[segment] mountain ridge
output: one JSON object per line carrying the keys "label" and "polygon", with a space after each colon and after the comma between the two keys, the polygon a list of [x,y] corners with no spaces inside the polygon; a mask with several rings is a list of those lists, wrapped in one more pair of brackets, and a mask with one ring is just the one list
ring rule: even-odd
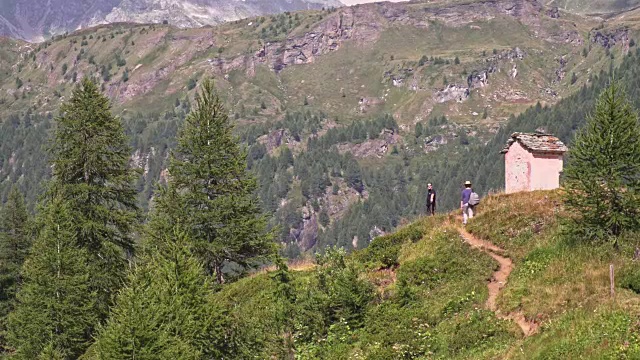
{"label": "mountain ridge", "polygon": [[124,22],[143,23],[158,23],[167,22],[179,27],[199,27],[261,15],[308,9],[319,9],[325,7],[336,7],[344,5],[338,0],[275,0],[266,2],[257,0],[99,0],[76,2],[65,0],[47,0],[46,5],[37,0],[14,0],[4,3],[0,10],[0,35],[8,36],[33,42],[40,42],[52,36],[101,24]]}

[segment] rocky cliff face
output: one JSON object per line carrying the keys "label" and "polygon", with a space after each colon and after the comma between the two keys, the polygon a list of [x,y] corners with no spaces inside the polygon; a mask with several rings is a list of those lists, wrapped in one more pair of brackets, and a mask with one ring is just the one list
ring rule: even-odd
{"label": "rocky cliff face", "polygon": [[336,0],[169,0],[15,0],[13,1],[3,1],[0,7],[0,35],[32,41],[40,41],[50,36],[95,25],[119,22],[154,23],[167,22],[180,27],[196,27],[260,15],[307,9],[318,9],[324,7],[337,7],[343,4]]}

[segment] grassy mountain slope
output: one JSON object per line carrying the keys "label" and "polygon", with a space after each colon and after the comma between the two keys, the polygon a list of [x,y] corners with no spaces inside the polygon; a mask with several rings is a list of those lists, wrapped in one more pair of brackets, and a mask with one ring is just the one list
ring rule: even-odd
{"label": "grassy mountain slope", "polygon": [[[387,112],[409,126],[433,113],[445,114],[461,122],[478,122],[483,109],[488,108],[491,121],[500,121],[538,101],[551,103],[579,87],[586,79],[586,73],[599,68],[605,49],[601,46],[589,46],[588,32],[599,22],[562,12],[559,18],[549,17],[545,9],[531,0],[451,4],[371,4],[328,11],[312,11],[240,21],[211,28],[181,30],[162,25],[146,26],[116,25],[87,30],[44,43],[28,55],[30,59],[17,64],[19,72],[14,75],[28,86],[16,90],[15,78],[1,85],[11,112],[33,104],[45,109],[55,109],[63,96],[68,95],[74,79],[86,75],[99,78],[119,109],[165,112],[175,97],[183,97],[190,79],[206,74],[215,76],[218,85],[227,96],[233,112],[239,112],[240,119],[257,120],[282,116],[282,110],[302,107],[306,97],[309,104],[333,117],[345,119]],[[458,103],[455,94],[440,93],[448,84],[472,91],[470,98]],[[485,83],[471,76],[485,74],[489,77]],[[586,58],[580,55],[584,47],[593,49]],[[579,75],[578,81],[571,85],[571,72]],[[509,76],[515,65],[518,71],[515,78]]]}
{"label": "grassy mountain slope", "polygon": [[556,6],[566,11],[583,14],[591,14],[605,16],[626,11],[628,10],[637,8],[640,3],[636,0],[620,0],[616,1],[600,0],[552,0],[546,3],[550,6]]}
{"label": "grassy mountain slope", "polygon": [[[371,239],[392,229],[423,212],[426,182],[435,182],[443,210],[455,207],[460,183],[471,178],[480,192],[501,188],[503,174],[498,150],[510,131],[533,130],[545,124],[532,109],[510,122],[509,117],[539,102],[548,106],[592,87],[599,71],[620,64],[636,51],[634,37],[639,31],[633,13],[603,22],[547,8],[532,0],[504,0],[436,3],[383,3],[321,11],[309,11],[243,20],[214,27],[181,30],[169,26],[118,24],[84,30],[14,52],[0,80],[0,131],[0,193],[4,197],[13,182],[19,184],[33,205],[49,172],[46,166],[46,135],[53,123],[54,114],[81,76],[92,76],[113,100],[114,112],[123,118],[133,149],[132,164],[142,170],[137,186],[142,207],[148,207],[157,181],[164,180],[167,155],[197,89],[197,80],[212,75],[237,125],[237,133],[248,146],[250,168],[256,172],[260,185],[259,194],[266,211],[273,215],[272,225],[281,225],[279,239],[292,257],[310,249],[337,244],[348,249],[367,247]],[[567,115],[554,115],[549,129],[566,140],[588,108],[573,98]]]}
{"label": "grassy mountain slope", "polygon": [[[464,243],[455,225],[458,220],[451,215],[420,219],[393,234],[375,239],[369,248],[357,252],[346,259],[347,267],[329,263],[294,273],[292,283],[297,297],[290,301],[291,323],[286,322],[277,303],[280,285],[273,272],[254,276],[229,286],[216,295],[237,320],[238,344],[257,351],[264,357],[282,350],[283,342],[289,337],[298,358],[344,359],[349,358],[382,359],[569,359],[637,358],[640,354],[640,330],[637,319],[640,314],[640,296],[630,289],[638,290],[638,268],[631,260],[637,237],[626,238],[624,249],[617,253],[609,244],[598,245],[574,243],[563,237],[558,219],[566,216],[557,192],[534,192],[493,196],[486,199],[467,229],[476,236],[499,245],[513,261],[514,269],[498,296],[497,314],[486,309],[487,281],[497,266],[496,262],[483,252]],[[496,317],[515,311],[523,312],[527,320],[537,325],[536,333],[525,337],[513,322]],[[608,265],[614,263],[617,278],[615,298],[609,298]],[[330,273],[335,282],[322,283]]]}

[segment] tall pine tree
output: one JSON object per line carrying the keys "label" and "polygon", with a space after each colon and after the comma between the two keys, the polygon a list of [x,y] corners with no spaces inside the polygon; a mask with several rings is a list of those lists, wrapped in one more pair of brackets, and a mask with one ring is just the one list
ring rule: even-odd
{"label": "tall pine tree", "polygon": [[160,238],[151,241],[150,247],[129,276],[128,285],[120,291],[117,302],[105,327],[100,331],[95,344],[87,352],[87,359],[219,359],[228,357],[227,348],[230,344],[226,331],[229,327],[223,312],[211,299],[212,291],[210,280],[206,275],[202,263],[191,252],[190,241],[185,234],[178,231],[171,231]]}
{"label": "tall pine tree", "polygon": [[67,202],[73,214],[72,235],[78,245],[86,249],[91,259],[91,290],[98,292],[98,314],[100,319],[105,318],[113,295],[125,278],[127,255],[131,254],[133,249],[132,232],[138,220],[134,181],[135,173],[129,166],[130,150],[121,121],[111,114],[109,100],[99,90],[93,82],[85,78],[75,90],[69,101],[62,105],[55,129],[52,150],[53,175],[47,194],[49,198],[59,198]]}
{"label": "tall pine tree", "polygon": [[613,237],[616,247],[618,235],[628,230],[637,230],[640,226],[638,205],[640,186],[640,129],[637,115],[630,105],[618,81],[612,80],[610,85],[602,92],[596,104],[595,111],[587,120],[587,124],[577,135],[570,152],[570,159],[564,171],[566,195],[565,203],[577,215],[573,220],[573,228],[584,236],[602,239]]}
{"label": "tall pine tree", "polygon": [[16,310],[9,315],[8,324],[8,341],[15,350],[15,358],[22,359],[51,358],[55,353],[66,359],[76,358],[84,352],[90,339],[90,334],[97,321],[97,314],[95,313],[96,293],[90,290],[90,272],[88,251],[77,244],[74,236],[75,230],[74,215],[66,201],[61,199],[52,199],[44,210],[41,216],[41,230],[30,255],[25,262],[22,271],[24,283],[17,295]]}
{"label": "tall pine tree", "polygon": [[28,234],[28,228],[29,216],[25,205],[23,196],[16,186],[11,189],[6,203],[0,212],[0,353],[6,350],[6,322],[8,313],[13,310],[16,293],[19,287],[21,281],[20,274],[20,270],[27,256],[31,243]]}
{"label": "tall pine tree", "polygon": [[255,192],[257,182],[247,170],[246,153],[232,134],[233,127],[211,81],[207,80],[202,83],[200,91],[196,98],[196,106],[186,119],[179,133],[178,144],[170,159],[168,188],[159,193],[151,225],[152,233],[158,236],[167,231],[176,223],[185,224],[196,253],[204,263],[208,273],[214,275],[218,283],[224,282],[223,267],[230,262],[249,267],[255,259],[273,253],[272,235],[266,231],[267,219],[261,212]]}

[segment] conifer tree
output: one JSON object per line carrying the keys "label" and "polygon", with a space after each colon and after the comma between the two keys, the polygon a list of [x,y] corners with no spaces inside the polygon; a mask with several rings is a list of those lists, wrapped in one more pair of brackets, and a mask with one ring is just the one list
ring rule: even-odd
{"label": "conifer tree", "polygon": [[275,281],[275,290],[274,297],[277,308],[275,325],[279,326],[277,330],[282,339],[282,346],[278,358],[285,359],[295,359],[294,349],[295,347],[294,335],[295,327],[294,323],[296,312],[295,306],[296,300],[296,294],[295,287],[293,283],[293,278],[284,259],[279,256],[275,260],[276,270],[271,274],[271,278]]}
{"label": "conifer tree", "polygon": [[196,99],[196,106],[186,119],[179,133],[177,146],[170,157],[168,188],[160,192],[151,222],[151,233],[158,236],[177,223],[184,224],[194,244],[195,253],[199,256],[209,274],[214,275],[218,283],[224,282],[223,266],[231,262],[248,267],[257,257],[266,256],[273,252],[272,235],[266,231],[267,219],[262,213],[255,195],[256,181],[247,171],[246,152],[241,149],[237,139],[232,134],[233,127],[211,81],[203,81]]}
{"label": "conifer tree", "polygon": [[617,236],[625,231],[638,229],[640,225],[638,207],[640,184],[640,129],[637,116],[629,103],[623,90],[617,81],[612,80],[610,85],[603,91],[596,103],[595,111],[587,120],[587,124],[577,135],[570,152],[570,160],[564,171],[566,193],[565,204],[577,215],[573,224],[582,234],[592,238],[604,239],[612,236],[617,247]]}
{"label": "conifer tree", "polygon": [[126,269],[126,256],[132,254],[133,246],[131,234],[138,219],[134,181],[135,172],[129,167],[130,150],[121,121],[111,114],[109,100],[102,94],[94,83],[85,78],[79,86],[75,88],[69,101],[62,105],[55,130],[52,145],[53,176],[48,188],[47,197],[56,197],[68,202],[68,207],[73,213],[73,237],[78,245],[86,249],[91,259],[91,289],[98,292],[99,318],[105,318],[112,297],[124,278]]}
{"label": "conifer tree", "polygon": [[0,214],[0,354],[6,346],[6,324],[7,316],[13,308],[15,297],[21,281],[19,274],[22,266],[27,256],[30,245],[30,240],[28,234],[28,220],[29,218],[22,194],[15,185],[10,192],[7,201]]}
{"label": "conifer tree", "polygon": [[226,358],[229,343],[225,330],[228,326],[224,325],[224,315],[217,305],[211,301],[211,285],[201,262],[191,252],[191,242],[184,233],[177,230],[151,240],[150,246],[129,276],[128,285],[121,290],[106,326],[99,332],[95,344],[87,351],[87,359],[215,359]]}
{"label": "conifer tree", "polygon": [[15,357],[19,359],[56,358],[55,354],[67,358],[76,358],[84,352],[90,338],[88,335],[97,321],[97,316],[95,312],[96,293],[91,291],[89,259],[87,250],[77,245],[74,235],[75,227],[72,211],[66,202],[58,198],[52,199],[43,211],[40,233],[29,256],[24,264],[22,272],[24,283],[17,295],[15,310],[8,316],[8,342],[15,350]]}

